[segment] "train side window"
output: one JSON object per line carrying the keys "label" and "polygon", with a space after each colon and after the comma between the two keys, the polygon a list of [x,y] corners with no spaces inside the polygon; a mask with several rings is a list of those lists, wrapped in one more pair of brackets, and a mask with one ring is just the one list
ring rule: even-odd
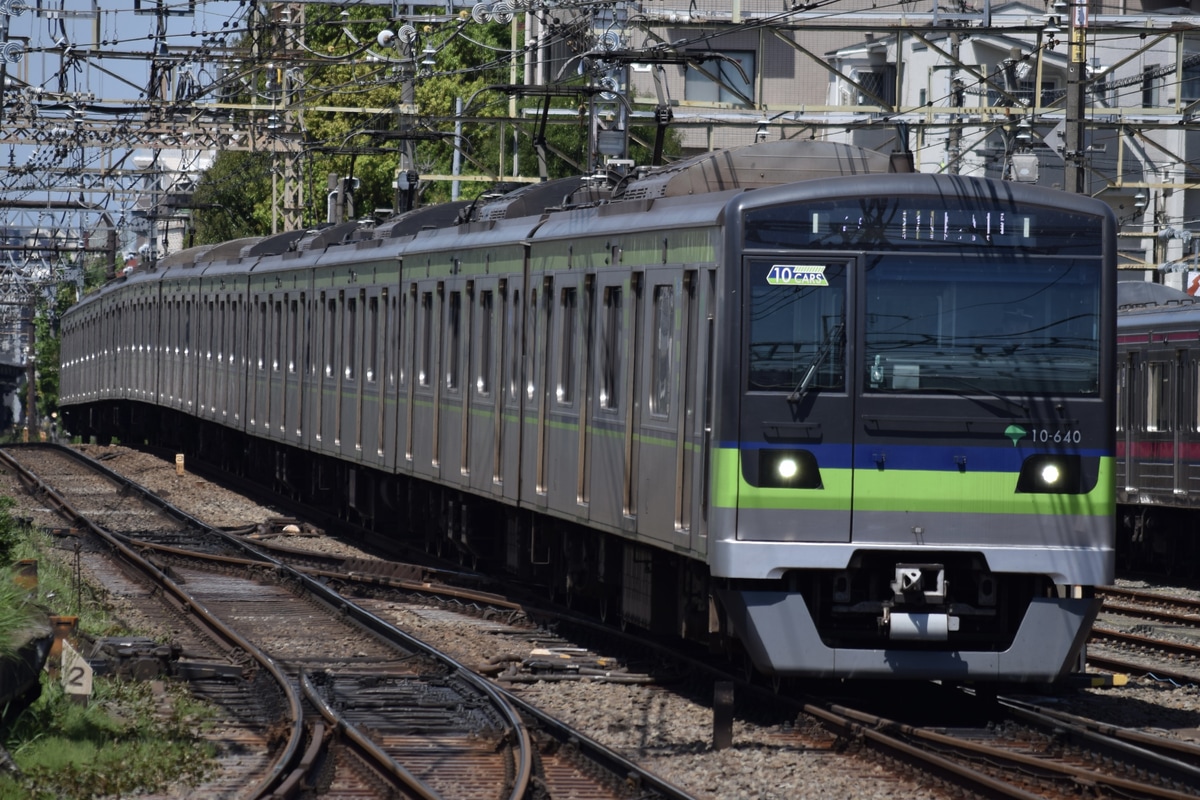
{"label": "train side window", "polygon": [[538,348],[537,325],[537,290],[533,288],[530,292],[527,300],[528,308],[526,319],[526,353],[528,357],[526,375],[525,374],[527,396],[530,401],[534,400],[538,377],[537,368],[539,352]]}
{"label": "train side window", "polygon": [[335,350],[337,338],[337,330],[336,326],[337,316],[337,300],[332,298],[327,301],[327,316],[325,322],[325,328],[326,332],[325,365],[324,371],[327,378],[333,378],[335,374],[333,360],[335,356]]}
{"label": "train side window", "polygon": [[674,301],[674,287],[670,285],[657,285],[653,291],[653,325],[651,349],[651,364],[649,408],[652,415],[662,417],[669,417],[671,409],[672,358],[674,347],[673,337],[675,316]]}
{"label": "train side window", "polygon": [[212,361],[216,355],[216,325],[215,321],[216,311],[216,304],[213,300],[209,300],[208,304],[207,325],[208,328],[206,360]]}
{"label": "train side window", "polygon": [[271,329],[273,334],[272,343],[272,372],[278,372],[282,369],[283,353],[283,333],[281,329],[285,322],[282,301],[276,300],[274,303]]}
{"label": "train side window", "polygon": [[421,306],[422,328],[420,354],[420,362],[418,366],[418,384],[428,388],[431,384],[430,368],[431,364],[433,297],[432,292],[424,292],[421,296]]}
{"label": "train side window", "polygon": [[513,289],[511,301],[507,305],[506,336],[508,344],[509,361],[508,368],[508,398],[510,403],[515,404],[519,399],[521,377],[520,344],[519,311],[521,307],[521,293],[519,289]]}
{"label": "train side window", "polygon": [[601,335],[600,391],[599,400],[601,408],[612,411],[619,407],[620,345],[621,330],[622,298],[621,286],[605,287],[603,296],[604,312]]}
{"label": "train side window", "polygon": [[236,320],[240,319],[238,315],[238,301],[232,300],[229,305],[230,314],[229,319],[228,352],[228,356],[229,364],[236,365],[237,345],[238,338],[235,334],[236,330]]}
{"label": "train side window", "polygon": [[1167,432],[1171,430],[1170,408],[1171,398],[1171,365],[1166,362],[1152,362],[1148,364],[1146,390],[1146,430],[1150,432]]}
{"label": "train side window", "polygon": [[356,297],[345,298],[346,311],[344,317],[345,332],[344,339],[345,347],[343,353],[345,380],[350,381],[356,380],[356,364],[358,343],[357,338],[358,314],[358,302]]}
{"label": "train side window", "polygon": [[452,291],[449,296],[446,351],[445,358],[446,369],[445,376],[445,387],[450,391],[457,391],[459,387],[459,356],[461,344],[461,293],[457,291]]}
{"label": "train side window", "polygon": [[559,340],[558,377],[556,391],[557,402],[562,405],[570,405],[574,403],[574,365],[575,333],[577,325],[577,291],[575,287],[564,287],[559,298],[562,309],[562,319]]}
{"label": "train side window", "polygon": [[368,361],[366,367],[365,380],[371,384],[377,380],[379,370],[378,366],[380,326],[379,297],[369,297],[368,302],[368,309],[369,339],[367,345]]}
{"label": "train side window", "polygon": [[1116,428],[1118,432],[1122,432],[1126,430],[1127,422],[1127,410],[1125,402],[1126,394],[1126,383],[1128,379],[1128,366],[1127,362],[1119,362],[1117,366],[1115,402],[1116,400]]}
{"label": "train side window", "polygon": [[1193,394],[1191,406],[1192,417],[1191,424],[1192,431],[1200,431],[1200,362],[1196,361],[1192,361],[1192,369],[1193,375],[1192,386]]}
{"label": "train side window", "polygon": [[259,303],[259,328],[257,362],[257,367],[260,371],[266,369],[267,316],[268,306],[265,301]]}
{"label": "train side window", "polygon": [[297,371],[298,350],[299,342],[299,301],[293,298],[289,304],[288,337],[287,372],[294,375]]}
{"label": "train side window", "polygon": [[491,392],[491,380],[494,356],[493,349],[493,334],[494,316],[493,307],[494,299],[492,290],[485,290],[480,292],[479,299],[479,317],[480,321],[479,336],[479,359],[477,376],[475,381],[477,393],[481,396],[488,396]]}
{"label": "train side window", "polygon": [[389,341],[394,337],[402,345],[394,350],[395,357],[389,359],[389,349],[385,347],[384,353],[385,361],[388,365],[388,383],[390,388],[394,388],[403,381],[403,360],[399,354],[403,353],[403,314],[406,298],[402,291],[390,297],[390,306],[389,321],[385,328],[385,335]]}

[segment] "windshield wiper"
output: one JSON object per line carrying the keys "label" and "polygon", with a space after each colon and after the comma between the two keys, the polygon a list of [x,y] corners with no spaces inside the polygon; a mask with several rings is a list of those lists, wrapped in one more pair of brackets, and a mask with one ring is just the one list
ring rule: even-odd
{"label": "windshield wiper", "polygon": [[840,340],[845,323],[843,321],[835,325],[828,333],[818,351],[814,356],[797,386],[789,395],[787,399],[788,403],[796,403],[807,394],[816,376],[818,370],[825,360],[835,344]]}

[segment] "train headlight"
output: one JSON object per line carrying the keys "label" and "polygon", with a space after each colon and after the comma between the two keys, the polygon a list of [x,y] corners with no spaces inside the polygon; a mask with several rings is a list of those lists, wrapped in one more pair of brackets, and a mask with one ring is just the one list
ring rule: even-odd
{"label": "train headlight", "polygon": [[820,472],[815,456],[809,450],[797,449],[762,449],[757,451],[757,458],[743,459],[745,479],[752,485],[773,488],[802,488],[813,489],[822,487]]}
{"label": "train headlight", "polygon": [[1076,455],[1046,454],[1035,454],[1025,459],[1018,480],[1016,491],[1024,493],[1052,493],[1075,494],[1082,493],[1080,457]]}
{"label": "train headlight", "polygon": [[799,466],[795,459],[790,457],[781,458],[777,463],[777,471],[780,478],[785,481],[790,481],[795,478],[799,471]]}

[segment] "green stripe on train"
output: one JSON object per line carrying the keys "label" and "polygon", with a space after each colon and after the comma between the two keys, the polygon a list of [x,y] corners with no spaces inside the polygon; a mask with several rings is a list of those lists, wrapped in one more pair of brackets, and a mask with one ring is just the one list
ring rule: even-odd
{"label": "green stripe on train", "polygon": [[713,490],[714,506],[720,508],[823,510],[894,511],[999,514],[1110,516],[1113,512],[1115,499],[1115,463],[1112,457],[1101,458],[1097,485],[1090,493],[1081,495],[1016,493],[1016,473],[927,471],[919,470],[876,470],[822,469],[822,489],[767,488],[751,486],[742,478],[738,450],[724,449],[714,452]]}

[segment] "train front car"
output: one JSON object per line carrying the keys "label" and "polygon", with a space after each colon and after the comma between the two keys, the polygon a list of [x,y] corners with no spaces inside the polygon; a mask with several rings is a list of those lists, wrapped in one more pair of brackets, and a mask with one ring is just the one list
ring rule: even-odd
{"label": "train front car", "polygon": [[742,194],[727,207],[726,271],[716,385],[721,388],[716,424],[711,564],[724,608],[759,669],[779,676],[1054,682],[1076,669],[1098,607],[1092,587],[1112,582],[1114,566],[1114,474],[1115,220],[1107,205],[1086,197],[987,179],[909,174],[812,181]]}

